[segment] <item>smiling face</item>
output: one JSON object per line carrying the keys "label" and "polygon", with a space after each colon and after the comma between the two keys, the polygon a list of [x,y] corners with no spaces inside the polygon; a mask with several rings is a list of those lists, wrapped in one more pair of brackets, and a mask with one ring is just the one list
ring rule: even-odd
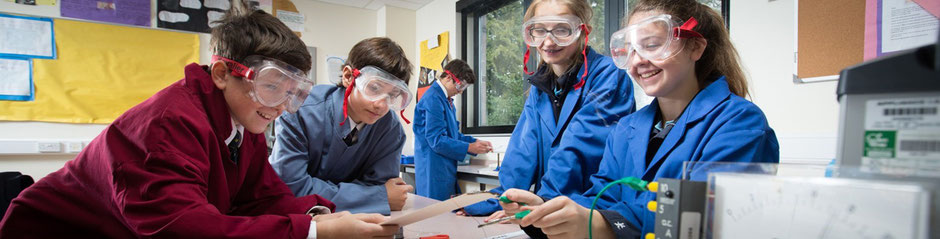
{"label": "smiling face", "polygon": [[[552,68],[567,68],[573,61],[573,55],[579,53],[581,48],[582,40],[578,40],[574,43],[567,46],[560,46],[549,37],[547,37],[538,48],[541,59],[546,63],[555,67]],[[573,14],[568,7],[559,2],[553,1],[537,5],[534,13],[533,18],[543,16],[554,16],[571,15]],[[536,24],[534,27],[549,30],[556,30],[558,28],[570,28],[565,24],[558,24],[550,23],[548,24]],[[569,29],[572,33],[580,29]]]}
{"label": "smiling face", "polygon": [[244,79],[232,76],[226,65],[217,63],[212,65],[212,75],[213,81],[217,88],[223,91],[224,97],[230,110],[231,117],[239,124],[245,127],[247,131],[257,134],[263,133],[268,124],[278,117],[286,108],[284,103],[276,107],[267,107],[255,101],[250,94],[252,89],[252,85]]}
{"label": "smiling face", "polygon": [[[698,85],[694,71],[695,63],[701,56],[704,48],[704,40],[698,38],[691,42],[687,38],[673,44],[687,44],[689,45],[673,56],[663,60],[653,60],[645,59],[639,54],[632,54],[629,65],[630,68],[628,72],[631,76],[643,89],[646,94],[655,97],[670,97],[685,93],[698,91]],[[650,17],[662,14],[660,11],[635,12],[629,19],[630,23],[641,21]]]}

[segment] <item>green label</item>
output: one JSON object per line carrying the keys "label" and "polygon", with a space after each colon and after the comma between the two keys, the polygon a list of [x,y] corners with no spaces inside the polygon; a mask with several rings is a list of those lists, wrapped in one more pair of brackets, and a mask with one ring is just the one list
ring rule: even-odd
{"label": "green label", "polygon": [[896,131],[866,131],[864,139],[864,156],[872,158],[895,158],[896,133]]}

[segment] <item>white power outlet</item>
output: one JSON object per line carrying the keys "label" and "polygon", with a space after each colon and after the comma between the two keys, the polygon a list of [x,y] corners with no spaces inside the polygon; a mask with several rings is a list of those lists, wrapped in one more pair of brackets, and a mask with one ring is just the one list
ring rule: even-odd
{"label": "white power outlet", "polygon": [[62,152],[62,148],[60,143],[58,142],[38,142],[37,147],[38,145],[38,151],[41,153],[58,153]]}
{"label": "white power outlet", "polygon": [[80,141],[69,141],[71,142],[66,142],[66,152],[69,153],[77,153],[81,152],[84,146],[82,142]]}

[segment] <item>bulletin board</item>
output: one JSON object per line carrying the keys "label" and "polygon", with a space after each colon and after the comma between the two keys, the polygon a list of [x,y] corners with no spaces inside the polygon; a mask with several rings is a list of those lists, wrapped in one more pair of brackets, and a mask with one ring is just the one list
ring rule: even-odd
{"label": "bulletin board", "polygon": [[849,66],[857,64],[863,61],[865,24],[865,1],[855,0],[797,0],[797,40],[794,82],[801,83],[824,80],[836,80],[841,70]]}
{"label": "bulletin board", "polygon": [[183,68],[186,64],[199,61],[199,40],[196,34],[165,31],[151,29],[56,19],[54,23],[58,58],[53,60],[34,59],[33,68],[35,100],[26,102],[0,101],[0,120],[15,121],[36,121],[74,123],[110,123],[128,109],[148,98],[158,91],[183,77]]}

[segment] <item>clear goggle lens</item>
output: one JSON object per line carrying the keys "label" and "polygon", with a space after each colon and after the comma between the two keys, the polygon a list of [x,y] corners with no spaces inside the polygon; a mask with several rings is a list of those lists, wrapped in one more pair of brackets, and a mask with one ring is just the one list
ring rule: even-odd
{"label": "clear goggle lens", "polygon": [[523,24],[523,37],[525,43],[531,47],[537,47],[541,45],[544,40],[550,38],[556,44],[560,46],[567,46],[576,42],[582,31],[583,24],[577,16],[570,15],[550,16],[535,17]]}
{"label": "clear goggle lens", "polygon": [[277,107],[285,104],[287,111],[293,113],[297,111],[306,98],[315,83],[306,78],[305,73],[294,67],[278,60],[261,56],[254,55],[246,57],[245,61],[248,66],[219,56],[213,56],[213,61],[224,61],[232,70],[232,74],[243,78],[252,84],[252,91],[249,93],[256,102],[268,107]]}
{"label": "clear goggle lens", "polygon": [[[610,44],[611,56],[618,67],[624,69],[629,69],[638,56],[646,60],[659,61],[669,59],[683,49],[683,45],[680,39],[693,37],[698,34],[693,31],[680,29],[680,24],[669,15],[660,15],[645,19],[635,24],[632,24],[612,34]],[[681,34],[683,31],[692,33],[686,34]],[[694,27],[693,23],[689,28]],[[693,17],[690,21],[694,21]]]}
{"label": "clear goggle lens", "polygon": [[370,101],[385,100],[390,110],[397,111],[404,109],[410,103],[411,97],[411,93],[404,82],[378,68],[371,66],[366,66],[359,70],[360,74],[356,79],[355,88],[362,94],[364,98]]}

